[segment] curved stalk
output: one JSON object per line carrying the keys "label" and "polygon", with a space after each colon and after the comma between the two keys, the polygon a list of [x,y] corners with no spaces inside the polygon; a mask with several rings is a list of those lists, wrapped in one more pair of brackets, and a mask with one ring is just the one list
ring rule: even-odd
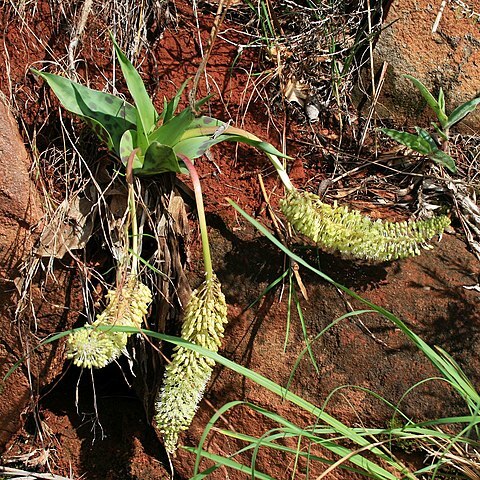
{"label": "curved stalk", "polygon": [[210,249],[207,228],[204,206],[200,181],[196,170],[191,160],[182,154],[178,154],[178,156],[185,164],[190,174],[194,188],[195,198],[201,235],[204,266],[206,274],[206,282],[212,280],[213,272]]}
{"label": "curved stalk", "polygon": [[[132,253],[131,274],[135,276],[138,272],[138,261],[139,257],[138,244],[138,225],[137,221],[135,197],[133,174],[133,162],[138,149],[134,149],[131,153],[128,160],[126,171],[126,178],[128,186],[128,206],[130,218],[132,237]],[[127,239],[128,237],[128,224],[127,226]]]}
{"label": "curved stalk", "polygon": [[274,166],[282,182],[287,190],[290,191],[294,190],[294,187],[282,163],[276,155],[266,153],[267,156],[270,160]]}

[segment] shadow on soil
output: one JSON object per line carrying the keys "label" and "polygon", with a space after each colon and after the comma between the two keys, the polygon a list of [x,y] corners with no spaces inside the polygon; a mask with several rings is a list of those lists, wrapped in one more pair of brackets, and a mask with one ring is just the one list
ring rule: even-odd
{"label": "shadow on soil", "polygon": [[[62,377],[57,383],[46,388],[47,393],[42,402],[42,408],[54,414],[66,424],[70,423],[78,437],[72,441],[71,448],[76,449],[80,443],[79,466],[84,477],[93,480],[123,479],[128,480],[143,480],[163,478],[167,471],[162,465],[169,465],[164,449],[154,429],[146,417],[143,404],[126,381],[133,381],[127,362],[121,361],[121,369],[115,363],[100,370],[94,370],[93,374],[86,370],[81,373],[79,369],[73,366],[67,367]],[[58,435],[64,452],[69,450],[69,438]],[[143,460],[147,454],[150,462],[157,465],[138,465],[139,449]],[[75,456],[75,450],[70,452]]]}

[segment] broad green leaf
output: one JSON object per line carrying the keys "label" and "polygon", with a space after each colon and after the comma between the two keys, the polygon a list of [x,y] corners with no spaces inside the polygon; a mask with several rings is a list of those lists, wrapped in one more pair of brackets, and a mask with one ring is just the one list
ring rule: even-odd
{"label": "broad green leaf", "polygon": [[437,148],[437,149],[430,153],[428,157],[437,163],[445,167],[453,173],[457,171],[454,159],[450,156],[441,150]]}
{"label": "broad green leaf", "polygon": [[139,112],[137,108],[137,128],[136,133],[137,131],[136,147],[140,148],[142,155],[144,155],[150,144],[148,140],[147,132],[144,129],[143,124],[141,120]]}
{"label": "broad green leaf", "polygon": [[455,109],[450,115],[447,122],[443,128],[449,128],[463,119],[468,114],[475,110],[476,106],[480,103],[480,96],[474,99],[461,105]]}
{"label": "broad green leaf", "polygon": [[204,135],[192,137],[178,142],[174,147],[175,153],[184,155],[193,159],[197,158],[203,155],[206,150],[219,143],[226,141],[230,142],[243,143],[253,146],[268,154],[289,158],[282,154],[274,147],[270,144],[262,141],[256,138],[253,139],[244,135],[230,134],[222,134],[216,137]]}
{"label": "broad green leaf", "polygon": [[[113,95],[91,89],[58,75],[42,72],[32,69],[32,71],[47,82],[65,109],[83,119],[97,134],[101,140],[107,143],[109,149],[118,149],[121,136],[127,130],[135,127],[136,110],[132,105]],[[109,135],[104,135],[105,130]]]}
{"label": "broad green leaf", "polygon": [[440,124],[444,127],[448,120],[448,118],[443,109],[442,109],[437,101],[425,86],[424,84],[414,77],[410,75],[404,75],[404,77],[410,80],[417,87],[421,94],[428,104],[436,114]]}
{"label": "broad green leaf", "polygon": [[217,128],[221,126],[225,126],[228,124],[227,123],[212,117],[206,116],[201,116],[196,118],[195,118],[191,125],[192,129],[204,127],[213,127]]}
{"label": "broad green leaf", "polygon": [[147,92],[144,84],[138,72],[126,56],[119,47],[111,34],[110,34],[121,69],[127,84],[128,89],[136,105],[143,128],[146,134],[150,133],[153,129],[158,118],[158,115]]}
{"label": "broad green leaf", "polygon": [[172,147],[155,142],[152,142],[145,154],[144,162],[142,168],[133,172],[138,175],[153,175],[168,172],[173,172],[177,173],[185,171],[181,167]]}
{"label": "broad green leaf", "polygon": [[383,128],[382,127],[381,131],[389,136],[393,139],[402,144],[413,150],[425,155],[431,153],[432,149],[428,141],[418,135],[414,135],[407,132],[403,132],[395,130]]}
{"label": "broad green leaf", "polygon": [[52,89],[65,109],[76,115],[85,115],[77,101],[77,91],[91,112],[100,113],[121,119],[128,125],[134,126],[136,119],[135,107],[120,98],[110,94],[91,89],[61,76],[32,69],[31,70],[37,75],[44,79]]}
{"label": "broad green leaf", "polygon": [[[126,168],[131,153],[137,146],[137,134],[135,130],[127,130],[123,135],[120,142],[120,148],[118,154],[121,160]],[[143,159],[137,153],[134,158],[133,167],[134,170],[142,168],[143,164]]]}
{"label": "broad green leaf", "polygon": [[[114,150],[118,155],[120,142],[122,136],[127,129],[127,125],[124,119],[117,117],[98,111],[93,111],[85,102],[81,94],[77,89],[78,85],[73,85],[76,101],[84,115],[82,117],[97,134],[101,140],[105,142],[110,150]],[[108,134],[105,139],[99,132],[99,124]],[[91,119],[95,122],[88,122],[87,119]]]}
{"label": "broad green leaf", "polygon": [[78,117],[88,125],[102,142],[106,144],[109,150],[114,150],[114,146],[113,141],[108,131],[104,127],[101,123],[94,119],[86,116],[78,115]]}
{"label": "broad green leaf", "polygon": [[191,160],[201,157],[205,152],[207,150],[216,144],[220,143],[226,139],[220,137],[213,139],[209,136],[199,136],[186,139],[187,140],[180,141],[173,146],[174,151],[177,155],[182,154],[188,158],[193,159]]}
{"label": "broad green leaf", "polygon": [[160,117],[164,124],[170,121],[173,117],[178,107],[179,102],[182,94],[187,84],[189,83],[190,79],[186,79],[180,87],[173,99],[168,102],[164,98],[164,109]]}
{"label": "broad green leaf", "polygon": [[167,122],[153,131],[149,137],[149,142],[157,141],[162,144],[173,146],[189,127],[195,117],[189,106],[184,110]]}
{"label": "broad green leaf", "polygon": [[438,149],[438,145],[428,132],[424,129],[419,127],[415,127],[415,129],[420,137],[427,141],[430,146],[432,150]]}
{"label": "broad green leaf", "polygon": [[271,144],[263,141],[254,135],[242,129],[230,125],[214,118],[203,116],[193,120],[189,128],[181,137],[180,142],[196,137],[209,137],[213,140],[220,138],[224,141],[235,141],[252,145],[269,154],[284,158],[291,158],[278,150]]}

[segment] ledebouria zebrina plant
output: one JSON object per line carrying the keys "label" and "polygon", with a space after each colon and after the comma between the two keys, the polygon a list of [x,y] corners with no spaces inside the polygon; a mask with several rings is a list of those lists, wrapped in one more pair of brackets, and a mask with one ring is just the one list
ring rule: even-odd
{"label": "ledebouria zebrina plant", "polygon": [[[166,450],[170,453],[176,451],[179,433],[189,428],[204,392],[207,383],[211,375],[214,362],[196,352],[177,346],[171,362],[166,368],[164,383],[156,403],[156,414],[155,418],[160,431],[164,436]],[[213,272],[200,182],[195,169],[190,161],[182,155],[182,159],[189,170],[193,182],[201,234],[205,274],[205,280],[198,289],[193,292],[185,310],[181,338],[215,352],[220,347],[227,318],[227,305],[218,280]]]}
{"label": "ledebouria zebrina plant", "polygon": [[[120,265],[117,274],[117,287],[108,293],[106,310],[91,325],[72,334],[67,341],[67,355],[77,365],[84,367],[102,367],[119,357],[125,350],[128,334],[96,329],[108,325],[139,326],[151,299],[151,294],[146,286],[141,283],[135,266],[141,253],[138,249],[138,233],[136,223],[135,202],[132,175],[147,176],[170,172],[188,173],[188,169],[182,159],[194,159],[200,157],[211,147],[223,141],[248,143],[270,154],[283,155],[271,145],[244,131],[207,116],[196,117],[192,108],[188,107],[176,114],[181,95],[187,82],[183,84],[173,99],[165,103],[161,115],[157,112],[139,74],[112,38],[114,49],[131,95],[134,101],[134,105],[117,96],[91,89],[58,75],[32,70],[47,82],[66,109],[86,122],[126,167],[129,192],[129,209],[132,228],[131,265]],[[208,303],[211,296],[219,300],[218,312],[225,312],[225,303],[216,280],[206,264],[207,277],[204,286],[197,293],[202,301],[200,306],[208,311],[207,319],[213,318],[210,314]],[[194,340],[203,346],[203,333],[198,333]],[[194,308],[190,305],[187,317],[195,315]],[[195,108],[199,107],[206,99],[196,103]],[[212,335],[212,328],[205,330]],[[202,243],[208,244],[207,238]]]}

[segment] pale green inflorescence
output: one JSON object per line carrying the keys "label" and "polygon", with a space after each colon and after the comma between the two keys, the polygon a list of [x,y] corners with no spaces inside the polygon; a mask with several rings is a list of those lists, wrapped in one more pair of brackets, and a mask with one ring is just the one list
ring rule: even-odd
{"label": "pale green inflorescence", "polygon": [[337,251],[346,256],[362,259],[381,261],[388,261],[420,254],[420,247],[428,248],[426,242],[436,235],[441,235],[450,222],[449,218],[444,215],[421,221],[397,222],[385,222],[378,220],[374,221],[356,211],[351,211],[345,206],[333,206],[323,203],[317,195],[310,193],[290,190],[280,204],[283,213],[296,230],[309,238],[323,249],[330,251]]}
{"label": "pale green inflorescence", "polygon": [[[171,362],[166,368],[164,383],[156,403],[156,420],[158,428],[164,437],[166,450],[170,453],[176,451],[179,433],[189,428],[202,397],[207,383],[211,375],[214,362],[196,352],[177,345]],[[219,282],[214,274],[211,279],[207,279],[193,294],[185,310],[185,315],[181,333],[181,337],[190,342],[216,352],[220,346],[224,331],[224,326],[227,322],[227,305]]]}
{"label": "pale green inflorescence", "polygon": [[109,364],[125,352],[129,334],[121,332],[102,331],[95,328],[97,326],[107,326],[111,325],[135,327],[140,328],[149,304],[152,300],[152,296],[148,287],[140,282],[136,277],[132,277],[125,286],[114,290],[109,290],[107,294],[107,305],[104,311],[97,316],[97,320],[92,324],[69,335],[67,339],[67,358],[72,359],[74,364],[83,368],[101,368]]}

